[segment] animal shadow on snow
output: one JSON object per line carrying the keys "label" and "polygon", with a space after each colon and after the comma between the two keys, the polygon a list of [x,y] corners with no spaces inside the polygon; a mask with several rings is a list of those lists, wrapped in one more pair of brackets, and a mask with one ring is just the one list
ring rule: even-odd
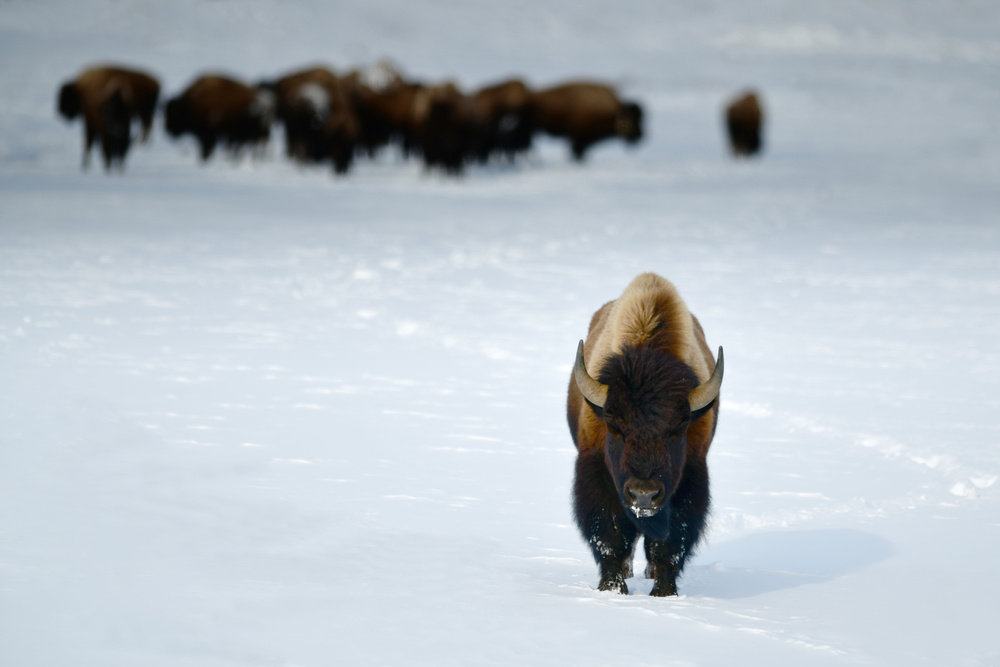
{"label": "animal shadow on snow", "polygon": [[854,529],[761,532],[717,545],[705,545],[685,572],[681,589],[685,594],[724,599],[738,599],[829,580],[866,568],[890,557],[896,551],[886,539]]}

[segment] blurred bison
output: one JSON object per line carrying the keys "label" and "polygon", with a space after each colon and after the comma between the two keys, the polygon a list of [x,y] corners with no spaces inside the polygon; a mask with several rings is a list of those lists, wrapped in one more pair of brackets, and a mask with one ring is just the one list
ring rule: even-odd
{"label": "blurred bison", "polygon": [[399,145],[404,156],[419,152],[421,127],[426,113],[426,104],[417,101],[425,98],[425,85],[396,79],[383,88],[371,88],[362,82],[353,89],[352,99],[362,128],[363,143],[370,153],[389,143],[395,143]]}
{"label": "blurred bison", "polygon": [[125,158],[132,141],[131,128],[134,119],[141,124],[141,141],[148,140],[161,86],[156,78],[146,73],[114,66],[101,66],[85,70],[75,80],[67,82],[60,88],[58,99],[58,112],[69,121],[82,114],[84,125],[84,142],[82,166],[88,168],[90,150],[96,140],[100,140],[106,170],[110,170],[114,165],[123,170]]}
{"label": "blurred bison", "polygon": [[359,141],[361,130],[350,96],[350,86],[325,67],[314,67],[286,75],[269,85],[274,91],[277,101],[277,117],[285,127],[286,153],[298,162],[317,162],[330,159],[337,173],[347,173]]}
{"label": "blurred bison", "polygon": [[725,110],[725,120],[732,154],[737,157],[744,156],[748,157],[758,154],[762,147],[762,135],[763,111],[757,94],[752,91],[748,91],[730,101]]}
{"label": "blurred bison", "polygon": [[424,88],[416,95],[414,109],[414,121],[415,133],[427,168],[440,168],[450,175],[462,174],[467,159],[472,155],[483,128],[483,120],[473,99],[461,93],[452,82]]}
{"label": "blurred bison", "polygon": [[637,142],[642,138],[642,109],[636,102],[621,101],[610,87],[601,84],[584,82],[573,82],[536,92],[532,97],[537,128],[551,135],[569,139],[574,159],[582,160],[587,150],[596,143],[609,138],[620,137],[630,144]]}
{"label": "blurred bison", "polygon": [[635,278],[619,298],[603,305],[592,317],[586,342],[580,341],[568,391],[567,412],[569,427],[578,452],[574,485],[574,510],[576,521],[600,568],[600,589],[627,593],[626,579],[631,576],[634,549],[639,535],[643,535],[647,564],[646,577],[654,579],[652,596],[677,595],[676,580],[701,536],[709,505],[709,482],[706,457],[716,429],[724,357],[720,346],[717,363],[712,357],[701,326],[670,282],[651,272]]}
{"label": "blurred bison", "polygon": [[236,156],[246,147],[260,150],[268,142],[274,117],[274,97],[269,91],[252,87],[228,77],[217,75],[205,75],[196,79],[184,92],[167,103],[165,111],[165,127],[169,135],[176,138],[186,134],[192,134],[199,142],[201,159],[206,160],[212,155],[217,144],[221,143]]}
{"label": "blurred bison", "polygon": [[385,140],[398,143],[404,156],[419,154],[428,168],[440,168],[449,173],[461,173],[465,162],[472,153],[479,127],[479,116],[473,100],[464,94],[451,82],[434,85],[409,82],[398,79],[380,91],[361,84],[356,88],[354,98],[360,121],[369,137],[381,135]]}
{"label": "blurred bison", "polygon": [[383,59],[371,65],[350,71],[340,79],[341,85],[355,112],[360,132],[358,150],[373,158],[383,147],[400,138],[400,131],[366,104],[374,97],[390,91],[402,89],[407,83],[398,67],[391,60]]}
{"label": "blurred bison", "polygon": [[512,160],[519,154],[530,150],[534,131],[534,117],[532,111],[532,93],[520,79],[512,79],[482,88],[472,95],[477,106],[481,124],[480,135],[476,147],[476,156],[480,162],[486,162],[492,156],[497,155]]}

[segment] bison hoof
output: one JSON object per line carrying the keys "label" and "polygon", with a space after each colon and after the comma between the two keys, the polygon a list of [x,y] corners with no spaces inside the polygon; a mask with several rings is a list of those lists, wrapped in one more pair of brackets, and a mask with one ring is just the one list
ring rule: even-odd
{"label": "bison hoof", "polygon": [[676,584],[674,581],[657,580],[649,594],[652,596],[660,597],[673,596],[677,596],[678,594]]}
{"label": "bison hoof", "polygon": [[615,592],[626,595],[628,594],[628,589],[624,579],[621,574],[603,577],[602,578],[598,588],[601,591],[608,591]]}

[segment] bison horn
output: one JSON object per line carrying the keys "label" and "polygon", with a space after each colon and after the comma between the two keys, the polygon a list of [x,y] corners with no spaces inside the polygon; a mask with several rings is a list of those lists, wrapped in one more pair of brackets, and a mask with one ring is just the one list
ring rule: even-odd
{"label": "bison horn", "polygon": [[591,377],[586,368],[584,360],[584,343],[582,339],[579,343],[574,371],[574,376],[577,386],[585,398],[591,403],[599,408],[603,408],[607,399],[608,389],[607,385],[602,384]]}
{"label": "bison horn", "polygon": [[715,369],[709,380],[692,390],[689,396],[689,400],[691,411],[694,412],[702,409],[709,405],[719,394],[723,378],[724,370],[724,365],[723,350],[720,345]]}

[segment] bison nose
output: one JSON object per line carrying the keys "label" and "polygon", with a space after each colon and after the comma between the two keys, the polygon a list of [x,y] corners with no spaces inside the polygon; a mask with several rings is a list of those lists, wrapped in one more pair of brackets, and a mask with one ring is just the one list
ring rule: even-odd
{"label": "bison nose", "polygon": [[664,503],[666,494],[664,484],[657,479],[643,480],[631,477],[624,485],[625,496],[633,511],[639,516],[650,516],[658,511]]}

